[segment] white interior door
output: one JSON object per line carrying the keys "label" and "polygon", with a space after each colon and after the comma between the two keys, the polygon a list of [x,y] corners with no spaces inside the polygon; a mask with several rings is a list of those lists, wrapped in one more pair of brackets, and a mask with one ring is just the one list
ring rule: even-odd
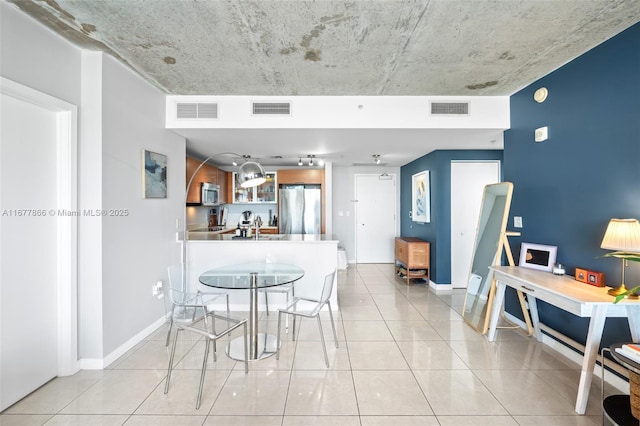
{"label": "white interior door", "polygon": [[451,163],[451,283],[453,288],[466,288],[468,280],[477,224],[482,201],[483,187],[500,181],[500,163],[496,161],[472,162],[461,161]]}
{"label": "white interior door", "polygon": [[355,175],[355,197],[357,201],[355,209],[356,227],[356,263],[392,263],[394,259],[394,240],[396,233],[396,175]]}
{"label": "white interior door", "polygon": [[57,120],[55,112],[10,96],[0,94],[2,117],[0,140],[0,236],[0,397],[0,410],[4,409],[56,376],[58,371],[57,260],[58,243],[57,230]]}

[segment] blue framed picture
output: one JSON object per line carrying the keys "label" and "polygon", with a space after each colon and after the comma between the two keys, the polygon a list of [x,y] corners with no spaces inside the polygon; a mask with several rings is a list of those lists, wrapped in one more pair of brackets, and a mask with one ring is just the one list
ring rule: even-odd
{"label": "blue framed picture", "polygon": [[167,198],[167,156],[165,155],[146,150],[144,150],[143,153],[143,174],[142,172],[143,194],[144,198]]}

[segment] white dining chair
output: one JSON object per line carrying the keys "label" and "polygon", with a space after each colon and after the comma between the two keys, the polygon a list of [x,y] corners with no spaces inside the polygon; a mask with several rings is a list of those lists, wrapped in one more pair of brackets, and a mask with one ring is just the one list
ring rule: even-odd
{"label": "white dining chair", "polygon": [[[180,332],[185,331],[194,333],[204,338],[205,347],[199,384],[196,405],[196,409],[200,408],[202,393],[207,366],[207,360],[209,355],[210,345],[213,344],[213,358],[215,363],[217,361],[216,348],[216,343],[218,339],[228,335],[236,329],[242,326],[244,336],[243,341],[245,373],[248,374],[248,359],[249,359],[247,339],[247,319],[238,320],[208,312],[207,314],[189,323],[176,325],[176,331],[171,352],[165,385],[164,393],[168,394],[170,380],[174,362],[177,343]],[[228,327],[220,332],[216,332],[214,324],[209,323],[215,318],[226,321]],[[208,311],[204,304],[200,307],[206,312]]]}
{"label": "white dining chair", "polygon": [[[338,342],[336,329],[331,307],[330,300],[335,279],[336,272],[335,270],[325,276],[322,291],[318,298],[304,297],[293,297],[293,301],[284,308],[278,310],[278,321],[277,342],[280,342],[281,328],[281,321],[282,315],[293,315],[292,334],[292,340],[295,340],[296,332],[296,317],[316,318],[318,324],[324,355],[326,366],[329,367],[329,363],[321,320],[320,313],[324,306],[327,306],[331,322],[336,348],[338,348]],[[276,359],[279,359],[280,344],[277,344]]]}
{"label": "white dining chair", "polygon": [[[169,346],[170,336],[174,323],[191,323],[200,315],[204,315],[213,311],[209,306],[217,300],[224,297],[226,302],[227,317],[230,315],[228,293],[222,292],[203,292],[199,291],[193,292],[189,292],[185,291],[186,286],[184,285],[183,272],[182,268],[177,265],[168,266],[169,284],[168,293],[171,304],[171,311],[169,319],[169,327],[166,339],[165,346]],[[216,325],[214,320],[213,325]]]}
{"label": "white dining chair", "polygon": [[258,292],[264,293],[265,299],[265,309],[268,317],[270,313],[268,297],[269,293],[276,293],[285,294],[286,299],[285,306],[289,305],[290,298],[295,297],[294,288],[294,283],[287,284],[278,286],[270,287],[259,288]]}

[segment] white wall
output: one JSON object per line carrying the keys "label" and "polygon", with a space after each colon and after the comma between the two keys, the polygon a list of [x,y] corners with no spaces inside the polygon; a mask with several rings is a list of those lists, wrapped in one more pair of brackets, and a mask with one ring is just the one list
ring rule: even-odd
{"label": "white wall", "polygon": [[[164,95],[110,57],[103,55],[102,166],[103,209],[123,209],[129,212],[127,216],[104,217],[103,222],[102,248],[103,252],[103,303],[104,355],[109,354],[141,330],[158,320],[164,313],[164,302],[153,297],[151,288],[160,278],[167,282],[167,266],[180,260],[180,250],[175,241],[176,221],[183,218],[185,162],[185,139],[164,128]],[[142,188],[142,155],[144,148],[168,156],[167,172],[168,184],[166,199],[144,199]]]}
{"label": "white wall", "polygon": [[80,65],[81,57],[80,50],[31,18],[18,10],[16,6],[0,1],[0,27],[1,31],[0,42],[0,75],[29,87],[76,105],[80,105]]}
{"label": "white wall", "polygon": [[[165,129],[165,96],[126,68],[102,53],[82,51],[5,2],[0,2],[0,72],[2,76],[79,106],[79,196],[78,205],[80,209],[116,208],[129,209],[128,217],[81,218],[78,229],[79,249],[78,294],[79,354],[83,367],[100,367],[135,343],[146,330],[164,316],[164,302],[152,297],[151,287],[158,279],[167,280],[166,265],[180,261],[180,250],[175,241],[176,219],[182,220],[183,214],[185,163],[185,139]],[[168,155],[168,199],[142,200],[141,179],[141,152],[143,148]],[[21,159],[27,168],[29,159]]]}
{"label": "white wall", "polygon": [[[400,167],[394,167],[369,166],[365,167],[344,167],[333,165],[332,201],[333,205],[332,222],[333,220],[332,232],[340,241],[339,245],[346,250],[349,263],[355,263],[355,207],[353,201],[355,198],[355,175],[360,174],[378,174],[387,173],[396,175],[397,201],[396,203],[397,207],[396,217],[400,218],[400,187],[399,183],[400,173]],[[399,220],[398,220],[396,232],[399,233]],[[342,216],[338,216],[338,212],[343,212]]]}

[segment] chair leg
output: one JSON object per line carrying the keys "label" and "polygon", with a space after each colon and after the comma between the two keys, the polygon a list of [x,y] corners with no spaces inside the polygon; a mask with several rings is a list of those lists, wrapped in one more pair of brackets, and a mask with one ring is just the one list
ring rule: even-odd
{"label": "chair leg", "polygon": [[169,384],[171,376],[175,355],[175,351],[176,349],[178,336],[180,329],[178,328],[175,333],[173,345],[170,357],[167,375],[164,392],[166,395],[168,392]]}
{"label": "chair leg", "polygon": [[316,315],[317,320],[319,329],[319,332],[321,339],[324,354],[325,362],[328,369],[329,367],[329,363],[328,358],[325,341],[323,332],[322,327],[321,319],[320,318],[320,314]]}
{"label": "chair leg", "polygon": [[246,319],[243,325],[243,329],[244,338],[243,342],[244,350],[245,362],[244,360],[245,366],[245,374],[248,374],[248,365],[249,357],[248,353],[247,332],[247,326]]}
{"label": "chair leg", "polygon": [[[287,314],[287,317],[285,319],[285,334],[288,334],[289,330],[289,317]],[[288,307],[289,303],[289,294],[288,290],[285,294],[286,299],[285,303],[285,307]]]}
{"label": "chair leg", "polygon": [[277,335],[276,342],[276,360],[280,360],[279,359],[281,336],[281,320],[282,312],[278,311]]}
{"label": "chair leg", "polygon": [[204,354],[202,367],[200,380],[198,394],[197,396],[196,409],[199,409],[200,405],[203,386],[205,378],[207,362],[210,343],[210,339],[206,338],[205,341],[205,350]]}
{"label": "chair leg", "polygon": [[175,304],[172,304],[172,307],[170,319],[169,329],[167,334],[165,346],[168,347],[169,345],[170,336],[173,324],[174,314],[175,308]]}
{"label": "chair leg", "polygon": [[338,342],[336,328],[335,323],[332,312],[332,309],[329,301],[327,301],[327,305],[332,326],[334,336],[335,344],[336,348],[338,348]]}

